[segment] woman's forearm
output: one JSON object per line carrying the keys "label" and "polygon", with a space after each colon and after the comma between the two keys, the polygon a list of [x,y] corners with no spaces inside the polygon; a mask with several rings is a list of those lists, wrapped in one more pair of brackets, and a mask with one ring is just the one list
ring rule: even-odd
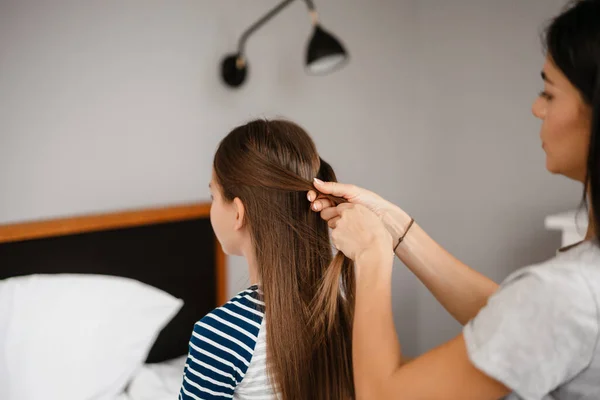
{"label": "woman's forearm", "polygon": [[[418,278],[453,317],[463,325],[473,318],[486,303],[489,297],[497,290],[498,286],[495,282],[458,260],[433,240],[416,222],[397,249],[396,254],[401,260]],[[398,207],[391,205],[384,215],[384,223],[394,238],[399,238],[404,232],[410,221],[410,217]]]}
{"label": "woman's forearm", "polygon": [[353,329],[353,363],[356,394],[356,400],[381,398],[381,392],[391,376],[402,363],[401,349],[396,333],[392,311],[391,284],[393,257],[388,250],[378,251],[374,249],[356,259],[357,277],[355,311]]}

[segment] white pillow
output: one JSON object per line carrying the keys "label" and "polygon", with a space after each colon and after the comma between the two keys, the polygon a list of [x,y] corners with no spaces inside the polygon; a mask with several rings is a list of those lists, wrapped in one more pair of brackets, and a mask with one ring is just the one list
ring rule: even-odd
{"label": "white pillow", "polygon": [[182,383],[182,377],[187,359],[187,355],[172,360],[164,362],[144,365],[135,375],[128,387],[127,393],[131,399],[140,400],[163,400],[168,399],[173,400],[177,399]]}
{"label": "white pillow", "polygon": [[158,289],[131,279],[96,275],[35,275],[12,278],[0,282],[0,399],[5,400],[95,400],[115,398],[125,387],[138,368],[142,366],[158,334],[183,306],[182,301]]}

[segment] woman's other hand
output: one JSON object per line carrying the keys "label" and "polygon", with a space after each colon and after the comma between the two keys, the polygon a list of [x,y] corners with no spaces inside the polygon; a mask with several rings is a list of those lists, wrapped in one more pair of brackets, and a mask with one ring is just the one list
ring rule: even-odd
{"label": "woman's other hand", "polygon": [[328,224],[332,231],[332,237],[333,243],[338,250],[342,252],[349,258],[355,261],[368,253],[388,258],[393,258],[393,241],[391,236],[377,215],[367,207],[360,204],[343,203],[335,207],[336,212],[336,216],[328,220]]}

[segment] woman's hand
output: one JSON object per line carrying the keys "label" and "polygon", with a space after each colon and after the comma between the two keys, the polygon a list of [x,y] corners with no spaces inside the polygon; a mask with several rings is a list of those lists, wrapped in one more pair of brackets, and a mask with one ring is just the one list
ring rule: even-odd
{"label": "woman's hand", "polygon": [[[396,238],[400,237],[406,228],[410,220],[410,216],[398,207],[371,191],[352,185],[333,182],[325,182],[315,179],[314,184],[315,188],[321,193],[343,198],[352,204],[362,205],[371,211],[380,219],[384,226],[391,235]],[[333,207],[332,203],[328,198],[319,197],[316,191],[310,190],[307,196],[309,201],[311,201],[311,209],[316,212],[320,212],[323,219],[329,221],[339,216],[339,207]]]}
{"label": "woman's hand", "polygon": [[[352,185],[334,182],[324,182],[315,178],[314,183],[316,189],[325,194],[329,194],[338,197],[343,198],[351,203],[363,205],[380,217],[386,208],[391,207],[390,203],[378,195],[368,190]],[[317,212],[333,206],[332,202],[325,198],[319,198],[316,191],[308,191],[308,199],[312,204],[311,208]]]}
{"label": "woman's hand", "polygon": [[393,257],[393,241],[391,236],[375,213],[364,206],[357,204],[345,203],[337,206],[336,211],[337,215],[329,220],[328,224],[332,231],[332,240],[335,247],[349,258],[356,261],[366,254],[370,254],[392,259]]}

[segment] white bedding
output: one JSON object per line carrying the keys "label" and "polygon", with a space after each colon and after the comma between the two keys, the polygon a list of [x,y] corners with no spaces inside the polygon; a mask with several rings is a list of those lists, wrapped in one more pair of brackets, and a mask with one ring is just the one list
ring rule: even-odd
{"label": "white bedding", "polygon": [[[142,366],[157,337],[183,306],[183,301],[157,288],[132,279],[113,276],[82,274],[34,274],[0,280],[0,400],[112,400],[125,390],[132,376],[136,377],[131,393],[136,399],[177,399],[176,379],[182,377],[184,361],[179,360],[160,365]],[[147,397],[150,386],[157,396],[168,393],[168,397]]]}
{"label": "white bedding", "polygon": [[186,359],[186,355],[182,357],[162,363],[144,365],[138,372],[128,387],[127,391],[115,400],[177,400],[183,377],[183,371]]}

